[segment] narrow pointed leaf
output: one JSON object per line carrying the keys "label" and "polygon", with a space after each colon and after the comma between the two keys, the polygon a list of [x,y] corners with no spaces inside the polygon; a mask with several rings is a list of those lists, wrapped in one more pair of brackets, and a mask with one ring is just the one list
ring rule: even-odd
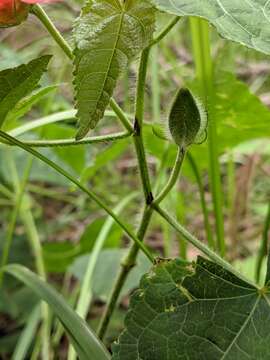
{"label": "narrow pointed leaf", "polygon": [[191,0],[153,0],[153,3],[161,10],[180,16],[195,16],[202,17],[208,20],[211,24],[215,26],[220,34],[227,39],[232,40],[259,51],[270,54],[270,28],[269,24],[270,14],[270,2],[266,0]]}
{"label": "narrow pointed leaf", "polygon": [[65,328],[77,353],[81,360],[97,359],[102,360],[107,360],[111,358],[109,354],[103,345],[89,328],[83,319],[82,320],[64,299],[61,295],[56,292],[52,287],[47,284],[36,275],[23,266],[17,265],[10,265],[5,267],[5,271],[18,279],[33,290],[42,300],[46,301],[57,316]]}
{"label": "narrow pointed leaf", "polygon": [[47,66],[52,56],[47,55],[33,60],[27,64],[21,65],[15,68],[4,70],[0,72],[0,129],[9,113],[16,105],[22,99],[33,91],[37,86],[43,73],[47,71]]}
{"label": "narrow pointed leaf", "polygon": [[87,3],[75,25],[74,31],[74,35],[76,47],[75,54],[75,77],[74,82],[75,86],[76,98],[77,116],[79,120],[79,130],[76,138],[80,139],[83,138],[89,130],[94,128],[103,116],[105,110],[108,105],[118,78],[123,71],[127,68],[129,62],[145,47],[150,43],[154,29],[155,14],[154,9],[148,0],[128,0],[124,2],[120,0],[94,0]]}
{"label": "narrow pointed leaf", "polygon": [[246,282],[227,271],[218,265],[199,257],[196,264],[187,267],[178,260],[168,260],[160,261],[141,281],[140,288],[132,297],[130,309],[125,321],[126,328],[113,348],[113,360],[146,360],[150,359],[161,360],[187,359],[192,360],[218,360],[253,359],[262,360],[270,358],[270,303],[269,288],[258,289],[250,283]]}

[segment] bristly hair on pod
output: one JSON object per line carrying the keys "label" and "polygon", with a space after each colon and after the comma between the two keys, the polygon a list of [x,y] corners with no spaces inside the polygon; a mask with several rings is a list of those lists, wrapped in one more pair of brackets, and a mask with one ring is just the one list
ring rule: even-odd
{"label": "bristly hair on pod", "polygon": [[188,88],[181,88],[177,93],[171,107],[168,124],[171,135],[175,143],[181,148],[186,148],[191,145],[195,143],[201,143],[206,137],[207,117],[202,105],[196,98]]}
{"label": "bristly hair on pod", "polygon": [[200,119],[201,123],[200,128],[194,141],[194,144],[201,144],[205,142],[207,140],[208,134],[207,130],[208,126],[208,114],[206,109],[204,105],[202,100],[197,96],[196,96],[193,94],[194,99],[196,103],[200,113]]}

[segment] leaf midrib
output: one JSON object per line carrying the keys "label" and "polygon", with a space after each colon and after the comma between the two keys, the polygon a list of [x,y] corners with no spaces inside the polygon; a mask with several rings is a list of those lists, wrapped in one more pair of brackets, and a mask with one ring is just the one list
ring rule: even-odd
{"label": "leaf midrib", "polygon": [[[121,31],[125,14],[125,9],[123,8],[121,8],[121,13],[119,13],[120,17],[119,25],[118,30],[116,33],[117,34],[115,44],[113,48],[112,47],[112,52],[110,60],[108,64],[107,71],[103,73],[105,74],[104,79],[100,93],[96,102],[96,105],[94,114],[95,114],[100,102],[102,95],[104,91],[105,85],[107,81],[110,71],[112,62],[115,55],[116,51],[121,35]],[[86,125],[84,128],[84,132],[87,128],[87,127]]]}

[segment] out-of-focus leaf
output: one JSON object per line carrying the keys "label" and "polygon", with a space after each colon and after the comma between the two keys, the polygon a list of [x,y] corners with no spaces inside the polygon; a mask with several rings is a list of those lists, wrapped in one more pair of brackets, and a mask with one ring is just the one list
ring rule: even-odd
{"label": "out-of-focus leaf", "polygon": [[32,289],[42,300],[46,301],[62,323],[69,337],[81,360],[87,360],[91,357],[94,359],[106,360],[110,359],[110,355],[98,339],[83,320],[76,314],[60,294],[59,294],[50,286],[43,281],[36,275],[23,266],[17,265],[9,265],[5,267],[5,271],[24,283]]}
{"label": "out-of-focus leaf", "polygon": [[47,86],[39,89],[35,91],[30,95],[24,98],[19,102],[18,102],[14,108],[10,110],[7,116],[7,127],[12,122],[19,119],[32,109],[33,106],[37,103],[44,97],[54,91],[59,87],[55,85],[51,85],[53,86]]}
{"label": "out-of-focus leaf", "polygon": [[51,57],[47,55],[33,60],[27,64],[23,64],[18,67],[11,69],[4,70],[0,72],[0,126],[1,128],[6,118],[9,113],[19,101],[33,91],[36,87],[41,77],[46,70]]}
{"label": "out-of-focus leaf", "polygon": [[[106,249],[101,252],[96,265],[93,277],[93,294],[98,298],[106,301],[108,298],[115,279],[121,265],[121,261],[126,253],[126,250],[112,249]],[[151,264],[148,259],[141,253],[138,258],[136,267],[131,271],[125,285],[122,290],[121,295],[122,297],[138,286],[139,280],[143,273],[147,272]],[[89,255],[83,255],[75,260],[69,269],[70,273],[80,280],[83,280],[89,259]]]}
{"label": "out-of-focus leaf", "polygon": [[267,0],[207,0],[153,0],[153,3],[161,10],[180,16],[196,16],[205,18],[211,22],[217,29],[220,34],[224,37],[259,51],[270,54],[270,30],[269,26],[270,6]]}
{"label": "out-of-focus leaf", "polygon": [[[75,171],[79,174],[82,172],[85,167],[86,161],[86,150],[85,146],[70,146],[68,147],[57,147],[53,148],[53,150],[61,160],[67,164]],[[45,139],[63,139],[74,138],[74,131],[71,127],[64,125],[56,124],[52,124],[45,127],[42,132],[42,137]]]}
{"label": "out-of-focus leaf", "polygon": [[93,177],[97,171],[101,168],[119,157],[124,153],[130,142],[129,140],[121,140],[121,141],[109,146],[98,154],[95,159],[93,164],[85,169],[82,175],[82,181],[86,181]]}

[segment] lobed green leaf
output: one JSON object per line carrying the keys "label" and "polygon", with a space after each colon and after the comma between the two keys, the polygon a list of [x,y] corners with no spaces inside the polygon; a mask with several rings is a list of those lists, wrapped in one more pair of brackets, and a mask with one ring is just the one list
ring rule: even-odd
{"label": "lobed green leaf", "polygon": [[153,7],[148,0],[128,0],[124,2],[120,0],[92,0],[87,3],[83,10],[81,15],[75,24],[74,35],[76,47],[75,52],[75,77],[74,81],[76,96],[76,100],[77,116],[79,120],[79,130],[77,134],[77,139],[83,138],[91,128],[92,130],[104,115],[105,110],[108,105],[120,74],[127,68],[129,62],[147,46],[152,38],[154,30],[155,16],[155,12]]}
{"label": "lobed green leaf", "polygon": [[146,360],[150,359],[165,360],[188,359],[192,360],[257,359],[268,359],[270,355],[269,341],[270,337],[270,307],[269,288],[258,289],[254,286],[238,278],[218,265],[199,257],[196,263],[188,267],[179,260],[167,260],[161,261],[147,274],[141,280],[140,288],[132,297],[130,310],[126,318],[125,324],[126,328],[120,337],[119,343],[115,344],[113,350],[113,360]]}
{"label": "lobed green leaf", "polygon": [[205,18],[213,25],[217,28],[218,32],[225,38],[232,40],[259,51],[270,54],[270,29],[269,25],[270,13],[270,2],[266,0],[192,0],[152,0],[158,9],[180,16],[196,16]]}

